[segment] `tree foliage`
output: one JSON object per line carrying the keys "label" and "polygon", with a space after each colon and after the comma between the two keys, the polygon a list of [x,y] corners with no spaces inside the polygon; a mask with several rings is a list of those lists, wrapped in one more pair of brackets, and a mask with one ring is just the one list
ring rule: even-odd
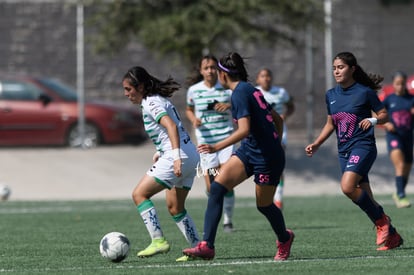
{"label": "tree foliage", "polygon": [[199,58],[201,54],[214,51],[223,46],[233,46],[239,43],[251,44],[289,42],[297,44],[297,31],[303,31],[306,24],[310,23],[320,25],[323,19],[321,0],[142,0],[128,1],[116,0],[111,2],[98,0],[92,2],[94,7],[90,22],[97,29],[97,33],[93,38],[94,45],[98,52],[110,53],[120,50],[132,39],[136,39],[142,43],[149,49],[162,54],[174,53],[180,55],[186,62],[193,62]]}

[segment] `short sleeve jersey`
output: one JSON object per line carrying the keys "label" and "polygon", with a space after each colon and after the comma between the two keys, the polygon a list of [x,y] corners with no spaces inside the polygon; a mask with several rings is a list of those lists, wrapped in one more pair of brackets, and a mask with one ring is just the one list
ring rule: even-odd
{"label": "short sleeve jersey", "polygon": [[351,150],[356,146],[369,148],[375,145],[374,127],[370,127],[369,129],[364,131],[359,127],[359,123],[364,119],[372,117],[371,111],[377,112],[385,107],[378,98],[376,92],[368,87],[355,82],[353,85],[345,89],[344,89],[339,85],[327,91],[326,96],[326,102],[328,113],[332,118],[336,129],[338,148],[338,153],[346,153]]}
{"label": "short sleeve jersey", "polygon": [[268,91],[263,90],[260,86],[255,87],[262,91],[263,95],[265,99],[276,112],[280,114],[283,114],[285,106],[290,100],[290,97],[288,93],[285,88],[277,86],[272,86],[270,90]]}
{"label": "short sleeve jersey", "polygon": [[407,135],[412,136],[413,128],[413,116],[411,113],[411,109],[414,108],[414,96],[407,93],[406,95],[400,96],[393,94],[389,95],[383,102],[384,105],[387,110],[389,115],[390,121],[394,126],[398,134],[403,135]]}
{"label": "short sleeve jersey", "polygon": [[144,124],[145,130],[156,147],[158,151],[164,152],[172,149],[170,140],[168,134],[167,129],[158,123],[163,116],[167,115],[174,121],[177,126],[180,138],[180,142],[186,143],[191,139],[183,126],[179,115],[177,111],[173,105],[168,99],[158,95],[153,96],[149,96],[142,101],[141,105]]}
{"label": "short sleeve jersey", "polygon": [[239,82],[233,92],[231,99],[233,117],[236,121],[244,117],[250,117],[250,133],[246,138],[242,140],[242,144],[254,154],[259,154],[267,159],[273,159],[280,149],[282,150],[278,136],[276,131],[271,113],[271,107],[264,99],[262,92],[250,84],[245,82]]}
{"label": "short sleeve jersey", "polygon": [[233,125],[230,111],[222,112],[218,112],[207,106],[215,102],[226,103],[230,103],[231,94],[231,90],[226,90],[218,83],[213,87],[209,88],[202,81],[191,86],[187,92],[187,105],[194,108],[195,116],[200,119],[202,124],[198,127],[195,130],[196,137],[199,144],[214,144],[228,137],[233,132]]}

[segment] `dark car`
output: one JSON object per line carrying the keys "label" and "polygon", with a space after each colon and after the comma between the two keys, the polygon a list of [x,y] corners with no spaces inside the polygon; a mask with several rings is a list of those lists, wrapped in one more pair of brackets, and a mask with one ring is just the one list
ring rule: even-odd
{"label": "dark car", "polygon": [[51,78],[31,77],[0,77],[0,146],[33,145],[67,145],[72,147],[83,146],[92,147],[100,144],[139,143],[146,137],[139,108],[131,108],[119,105],[100,102],[85,102],[85,129],[84,141],[82,145],[78,129],[78,121],[79,113],[76,92],[59,81]]}

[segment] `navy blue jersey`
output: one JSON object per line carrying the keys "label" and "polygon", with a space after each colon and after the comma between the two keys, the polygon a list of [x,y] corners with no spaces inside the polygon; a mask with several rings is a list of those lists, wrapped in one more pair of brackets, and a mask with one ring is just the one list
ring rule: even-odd
{"label": "navy blue jersey", "polygon": [[271,114],[271,107],[265,100],[261,91],[250,84],[245,82],[239,82],[237,86],[233,92],[231,97],[232,115],[235,120],[245,117],[250,117],[250,133],[246,138],[242,140],[242,144],[254,154],[259,154],[266,159],[275,159],[276,155],[282,148],[274,124]]}
{"label": "navy blue jersey", "polygon": [[414,107],[414,96],[407,93],[406,95],[400,96],[393,94],[389,95],[383,102],[384,105],[387,110],[389,115],[390,121],[394,126],[398,135],[405,136],[412,136],[413,126],[413,117],[410,110]]}
{"label": "navy blue jersey", "polygon": [[371,111],[377,112],[385,107],[378,98],[376,92],[368,87],[365,86],[358,83],[356,83],[345,89],[344,89],[339,85],[327,91],[326,96],[326,101],[328,113],[332,117],[336,130],[339,153],[346,153],[355,148],[354,146],[364,147],[368,148],[375,145],[374,126],[365,131],[360,128],[358,124],[364,119],[372,117]]}

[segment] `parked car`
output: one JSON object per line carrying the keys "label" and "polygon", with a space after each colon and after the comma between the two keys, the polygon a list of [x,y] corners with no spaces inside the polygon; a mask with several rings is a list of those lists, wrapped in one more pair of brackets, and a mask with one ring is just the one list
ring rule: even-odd
{"label": "parked car", "polygon": [[[382,102],[388,95],[389,95],[393,93],[394,91],[393,85],[391,84],[384,84],[381,90],[378,95]],[[414,75],[412,75],[407,77],[407,83],[406,83],[408,91],[410,94],[414,95]]]}
{"label": "parked car", "polygon": [[66,85],[55,79],[38,77],[10,77],[0,76],[0,146],[35,145],[67,145],[72,147],[83,146],[91,147],[101,144],[132,143],[138,143],[146,137],[139,108],[135,108],[100,102],[85,102],[85,139],[82,145],[78,127],[78,110],[77,95],[75,91]]}

